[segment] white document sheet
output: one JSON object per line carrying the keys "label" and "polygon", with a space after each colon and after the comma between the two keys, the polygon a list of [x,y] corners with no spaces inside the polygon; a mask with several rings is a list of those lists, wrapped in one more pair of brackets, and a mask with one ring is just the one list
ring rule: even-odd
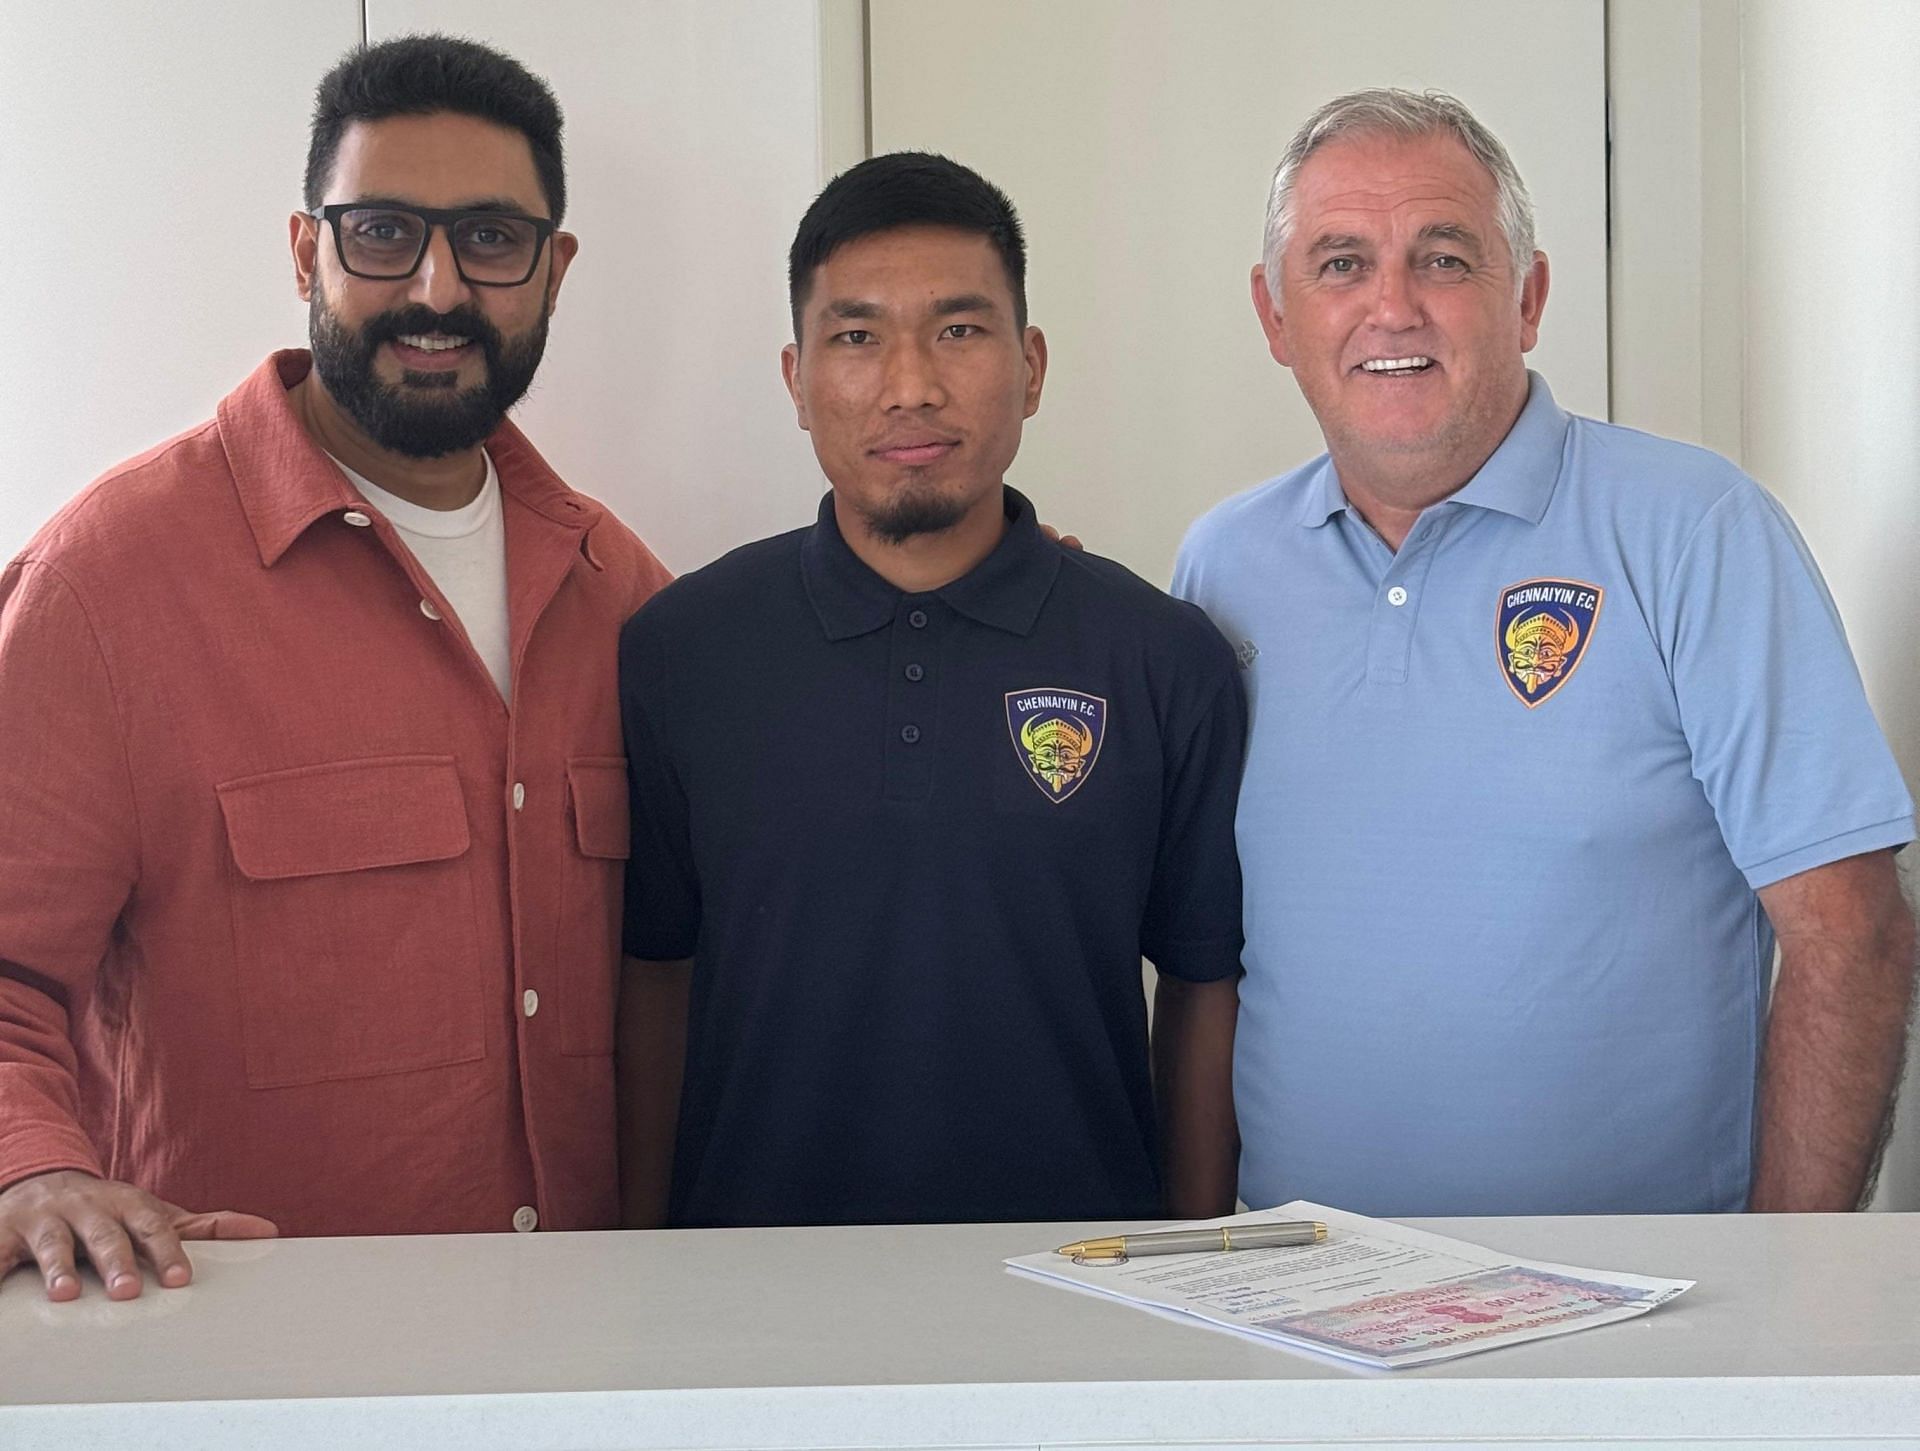
{"label": "white document sheet", "polygon": [[1136,1257],[1121,1265],[1075,1265],[1070,1258],[1046,1251],[1006,1260],[1009,1269],[1281,1345],[1370,1366],[1392,1368],[1424,1364],[1636,1317],[1677,1296],[1695,1283],[1515,1259],[1473,1244],[1296,1200],[1277,1208],[1180,1227],[1238,1226],[1277,1220],[1317,1220],[1327,1224],[1328,1238],[1319,1244],[1268,1249]]}

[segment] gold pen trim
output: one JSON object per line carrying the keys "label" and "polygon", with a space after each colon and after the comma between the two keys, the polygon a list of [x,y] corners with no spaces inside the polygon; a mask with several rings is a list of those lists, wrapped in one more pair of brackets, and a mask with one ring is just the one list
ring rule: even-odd
{"label": "gold pen trim", "polygon": [[1125,1237],[1121,1236],[1077,1242],[1061,1247],[1055,1253],[1065,1256],[1083,1255],[1089,1257],[1098,1257],[1124,1254],[1126,1250]]}

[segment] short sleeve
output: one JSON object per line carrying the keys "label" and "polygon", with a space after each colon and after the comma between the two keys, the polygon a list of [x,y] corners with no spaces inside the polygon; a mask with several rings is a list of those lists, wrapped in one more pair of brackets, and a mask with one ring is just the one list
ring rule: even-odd
{"label": "short sleeve", "polygon": [[1177,552],[1169,592],[1173,597],[1200,607],[1212,613],[1205,576],[1208,563],[1214,552],[1212,541],[1213,516],[1209,514],[1201,517],[1190,527]]}
{"label": "short sleeve", "polygon": [[631,845],[626,874],[623,940],[625,955],[644,960],[669,961],[692,956],[700,933],[700,896],[691,853],[687,800],[670,752],[666,718],[672,687],[664,645],[645,608],[623,630],[620,647],[620,702],[629,773]]}
{"label": "short sleeve", "polygon": [[1667,598],[1673,602],[1663,640],[1695,775],[1713,808],[1732,859],[1756,890],[1806,870],[1862,852],[1903,845],[1913,837],[1913,806],[1896,763],[1869,706],[1839,616],[1807,546],[1779,503],[1748,481],[1717,500],[1688,543]]}
{"label": "short sleeve", "polygon": [[1247,737],[1247,713],[1243,688],[1225,643],[1216,640],[1217,651],[1207,652],[1214,666],[1199,694],[1200,708],[1186,717],[1186,730],[1174,736],[1166,775],[1155,867],[1142,934],[1142,952],[1164,974],[1194,981],[1211,981],[1239,974],[1242,944],[1241,877],[1233,829]]}

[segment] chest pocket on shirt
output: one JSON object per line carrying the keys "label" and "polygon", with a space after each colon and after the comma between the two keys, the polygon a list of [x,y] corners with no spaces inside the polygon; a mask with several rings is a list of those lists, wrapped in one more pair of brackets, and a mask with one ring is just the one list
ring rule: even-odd
{"label": "chest pocket on shirt", "polygon": [[465,805],[453,757],[406,756],[329,763],[243,778],[216,786],[236,874],[230,890],[248,1083],[263,1088],[416,1070],[477,1059],[484,1055],[484,998]]}
{"label": "chest pocket on shirt", "polygon": [[630,851],[627,764],[623,757],[576,757],[567,762],[567,796],[569,837],[562,849],[564,855],[556,956],[562,1053],[574,1056],[602,1056],[613,1051],[615,994],[619,962],[624,867]]}

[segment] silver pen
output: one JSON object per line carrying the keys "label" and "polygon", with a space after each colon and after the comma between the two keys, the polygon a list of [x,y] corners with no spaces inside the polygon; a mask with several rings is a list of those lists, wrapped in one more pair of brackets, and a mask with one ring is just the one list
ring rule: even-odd
{"label": "silver pen", "polygon": [[1210,1228],[1147,1232],[1085,1240],[1060,1247],[1055,1253],[1085,1260],[1126,1258],[1131,1256],[1215,1252],[1304,1245],[1324,1241],[1328,1232],[1324,1223],[1316,1221],[1256,1222]]}

